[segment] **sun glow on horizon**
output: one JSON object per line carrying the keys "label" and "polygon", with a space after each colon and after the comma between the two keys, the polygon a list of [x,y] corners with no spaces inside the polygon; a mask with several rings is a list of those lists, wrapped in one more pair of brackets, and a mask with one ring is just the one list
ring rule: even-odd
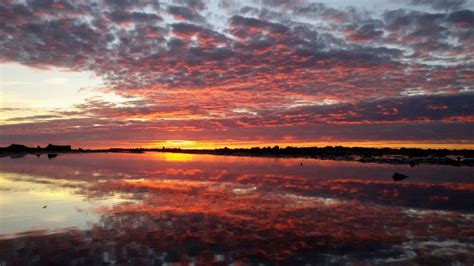
{"label": "sun glow on horizon", "polygon": [[156,143],[143,146],[147,148],[163,148],[202,149],[237,148],[268,147],[280,146],[278,147],[283,148],[288,146],[295,147],[320,147],[335,146],[354,147],[377,148],[410,148],[433,149],[474,149],[474,143],[468,142],[448,142],[444,143],[440,142],[431,142],[397,141],[309,141],[305,142],[289,141],[248,141],[244,142],[240,141],[230,141],[224,142],[207,140],[203,141],[185,140],[170,140]]}

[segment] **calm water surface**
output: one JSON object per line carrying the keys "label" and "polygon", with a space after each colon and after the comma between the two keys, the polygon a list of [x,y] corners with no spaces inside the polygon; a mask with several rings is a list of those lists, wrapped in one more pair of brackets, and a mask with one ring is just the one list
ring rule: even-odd
{"label": "calm water surface", "polygon": [[[92,264],[147,265],[174,263],[215,264],[343,264],[347,263],[374,264],[407,264],[473,265],[474,258],[474,168],[466,167],[423,165],[417,167],[306,159],[286,159],[177,154],[167,153],[121,154],[69,154],[50,159],[46,157],[0,158],[0,265],[43,264],[47,265]],[[396,183],[390,178],[395,171],[411,177]]]}

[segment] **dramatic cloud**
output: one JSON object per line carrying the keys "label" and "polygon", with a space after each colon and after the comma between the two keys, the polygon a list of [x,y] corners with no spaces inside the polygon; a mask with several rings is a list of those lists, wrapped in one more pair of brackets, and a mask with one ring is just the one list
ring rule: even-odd
{"label": "dramatic cloud", "polygon": [[[33,127],[56,129],[49,137],[88,133],[92,139],[106,130],[118,140],[122,130],[130,132],[146,128],[153,131],[153,138],[174,138],[170,132],[185,138],[211,139],[220,135],[224,139],[240,139],[232,131],[244,131],[244,138],[260,140],[266,136],[270,139],[280,137],[254,132],[280,127],[296,141],[305,138],[297,127],[322,128],[329,134],[338,126],[369,124],[395,128],[403,124],[412,126],[413,139],[445,140],[448,135],[429,133],[425,127],[452,127],[472,128],[474,109],[472,103],[474,72],[474,12],[469,1],[395,1],[385,9],[380,7],[370,11],[360,6],[336,5],[303,1],[226,1],[218,3],[202,1],[175,1],[134,3],[129,1],[25,1],[6,1],[0,5],[0,62],[15,62],[38,68],[58,67],[76,71],[91,71],[105,80],[105,90],[131,100],[121,104],[93,99],[67,111],[57,111],[44,115],[9,118],[1,134],[2,142],[32,138],[39,133],[24,128],[26,122],[34,123]],[[459,131],[457,137],[450,134],[449,138],[473,142],[472,136]],[[375,139],[399,139],[398,133],[380,133]],[[363,140],[367,135],[355,132],[350,138]],[[200,131],[200,137],[188,132]]]}
{"label": "dramatic cloud", "polygon": [[463,7],[467,0],[411,0],[410,3],[414,5],[426,5],[430,6],[434,9],[438,10],[442,10],[457,9]]}

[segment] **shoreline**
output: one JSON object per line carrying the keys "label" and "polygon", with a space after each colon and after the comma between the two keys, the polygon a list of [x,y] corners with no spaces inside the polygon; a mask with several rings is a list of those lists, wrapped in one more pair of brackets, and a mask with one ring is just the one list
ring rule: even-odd
{"label": "shoreline", "polygon": [[[346,161],[365,163],[389,164],[400,165],[409,165],[413,167],[422,164],[440,165],[463,166],[474,167],[474,157],[468,157],[452,155],[444,156],[417,156],[410,157],[405,155],[393,153],[387,154],[379,154],[374,156],[369,154],[345,153],[338,152],[330,153],[318,153],[310,154],[303,152],[285,153],[283,148],[281,152],[273,150],[269,152],[254,152],[249,149],[235,149],[197,150],[173,149],[127,149],[113,148],[111,149],[106,149],[88,150],[76,149],[68,151],[39,150],[37,151],[8,151],[0,150],[0,157],[22,158],[27,155],[31,155],[39,157],[45,154],[49,159],[53,159],[61,154],[76,154],[99,153],[128,153],[141,154],[149,152],[175,153],[190,154],[203,154],[221,156],[236,156],[249,157],[272,158],[314,159],[319,160]],[[474,152],[470,150],[463,150],[469,153]],[[448,153],[455,153],[455,151],[451,151]],[[299,149],[306,149],[304,148],[296,148]]]}

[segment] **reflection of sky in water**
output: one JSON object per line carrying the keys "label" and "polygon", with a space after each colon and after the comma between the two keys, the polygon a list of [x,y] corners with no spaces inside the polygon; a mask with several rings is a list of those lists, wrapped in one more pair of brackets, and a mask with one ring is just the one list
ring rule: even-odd
{"label": "reflection of sky in water", "polygon": [[63,228],[76,227],[85,229],[90,221],[98,220],[97,214],[90,211],[100,206],[108,206],[124,201],[118,198],[112,198],[85,200],[83,196],[78,195],[79,188],[88,184],[84,182],[77,182],[70,180],[57,180],[44,177],[32,176],[24,174],[0,173],[0,207],[2,220],[0,223],[0,238],[10,238],[15,236],[15,233],[48,229],[53,230],[59,228]]}
{"label": "reflection of sky in water", "polygon": [[[472,263],[474,248],[474,194],[473,169],[468,167],[424,165],[412,168],[408,166],[310,160],[148,153],[144,154],[96,154],[62,155],[52,160],[30,156],[20,159],[0,158],[1,177],[0,182],[2,227],[1,234],[10,234],[0,242],[0,259],[20,263],[27,259],[21,254],[27,251],[56,263],[73,258],[80,261],[88,257],[90,263],[117,262],[128,262],[150,264],[156,262],[267,262],[276,261],[294,264],[310,263],[377,262],[443,263],[452,262]],[[407,174],[411,177],[401,182],[392,182],[391,176],[395,170]],[[54,255],[58,247],[65,255]],[[15,235],[11,234],[31,230],[39,230]]]}

